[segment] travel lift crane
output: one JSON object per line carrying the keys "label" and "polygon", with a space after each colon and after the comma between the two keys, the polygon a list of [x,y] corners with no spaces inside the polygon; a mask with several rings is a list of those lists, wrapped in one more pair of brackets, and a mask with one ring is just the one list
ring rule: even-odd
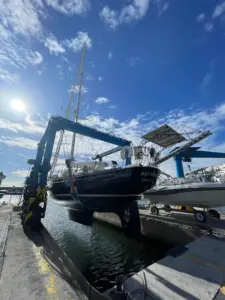
{"label": "travel lift crane", "polygon": [[[28,163],[33,164],[32,170],[26,180],[23,195],[21,220],[23,225],[27,225],[34,229],[38,229],[41,224],[41,218],[44,218],[47,204],[47,181],[48,173],[51,168],[50,162],[52,154],[55,137],[57,132],[66,130],[71,132],[117,145],[119,151],[120,147],[130,146],[131,142],[127,140],[120,138],[114,136],[94,129],[58,116],[52,116],[49,121],[47,127],[43,136],[39,143],[35,160],[29,160]],[[125,234],[130,235],[140,235],[140,218],[137,203],[133,202],[134,203],[128,203],[121,207],[117,208],[117,211],[109,211],[117,214],[120,218]],[[126,165],[131,164],[131,160],[127,153],[125,153],[126,159],[125,158]]]}
{"label": "travel lift crane", "polygon": [[217,152],[206,151],[198,150],[202,147],[190,147],[176,155],[174,158],[176,165],[176,167],[177,177],[182,178],[184,177],[184,171],[182,162],[191,162],[192,160],[192,158],[225,158],[225,153]]}

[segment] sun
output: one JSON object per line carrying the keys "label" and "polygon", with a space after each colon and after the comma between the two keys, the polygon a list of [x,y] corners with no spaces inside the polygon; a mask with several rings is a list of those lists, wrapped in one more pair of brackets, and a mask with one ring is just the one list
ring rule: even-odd
{"label": "sun", "polygon": [[19,99],[15,99],[10,102],[10,106],[15,110],[20,112],[24,112],[26,107],[25,106],[24,102]]}

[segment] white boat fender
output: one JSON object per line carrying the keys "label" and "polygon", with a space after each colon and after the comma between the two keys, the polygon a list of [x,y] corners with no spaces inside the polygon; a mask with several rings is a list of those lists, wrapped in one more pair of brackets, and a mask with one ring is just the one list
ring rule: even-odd
{"label": "white boat fender", "polygon": [[133,155],[133,152],[132,147],[128,146],[126,146],[122,148],[120,152],[121,158],[123,160],[127,159],[126,158],[126,153],[127,155],[130,159]]}

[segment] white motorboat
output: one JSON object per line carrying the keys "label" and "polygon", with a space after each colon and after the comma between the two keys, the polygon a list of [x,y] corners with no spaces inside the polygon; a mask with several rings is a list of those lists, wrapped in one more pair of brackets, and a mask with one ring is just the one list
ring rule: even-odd
{"label": "white motorboat", "polygon": [[[153,204],[152,211],[153,214],[158,214],[157,204],[161,204],[164,205],[166,211],[170,211],[170,206],[176,206],[191,207],[209,209],[214,208],[221,207],[225,206],[225,188],[224,177],[222,178],[217,178],[217,182],[204,182],[202,178],[182,179],[171,179],[164,182],[156,186],[152,189],[144,193],[144,197],[146,200],[150,200],[151,204]],[[210,212],[214,217],[219,218],[219,213],[214,210],[210,210]]]}
{"label": "white motorboat", "polygon": [[154,203],[159,204],[181,206],[204,207],[209,208],[220,207],[225,206],[225,184],[217,183],[218,182],[213,183],[209,182],[192,182],[194,183],[177,184],[165,186],[161,185],[154,188],[150,190],[145,192],[144,195],[145,199],[150,200]]}

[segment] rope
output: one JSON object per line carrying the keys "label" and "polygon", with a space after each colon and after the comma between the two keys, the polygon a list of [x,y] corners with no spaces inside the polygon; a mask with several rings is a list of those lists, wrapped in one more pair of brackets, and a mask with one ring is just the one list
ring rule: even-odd
{"label": "rope", "polygon": [[[139,288],[127,293],[125,300],[133,299],[137,299],[133,297],[130,297],[137,292],[142,292],[143,294],[143,295],[142,299],[145,300],[147,294],[148,298],[149,298],[153,300],[156,298],[148,291],[147,286],[147,281],[145,273],[145,271],[143,271],[143,275],[142,279],[143,283],[143,287]],[[135,274],[133,275],[137,275],[135,276],[140,277],[139,275]]]}
{"label": "rope", "polygon": [[68,142],[66,135],[65,135],[64,140],[65,140],[65,144],[64,144],[66,149],[67,150],[63,153],[69,155]]}

